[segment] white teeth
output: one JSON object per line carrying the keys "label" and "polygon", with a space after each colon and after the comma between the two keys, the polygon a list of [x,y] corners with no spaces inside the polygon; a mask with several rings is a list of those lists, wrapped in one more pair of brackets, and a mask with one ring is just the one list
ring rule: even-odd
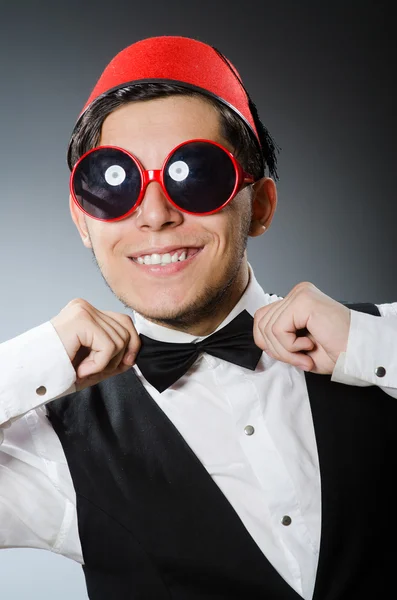
{"label": "white teeth", "polygon": [[183,261],[187,259],[187,251],[183,251],[178,257],[178,252],[175,252],[172,256],[169,252],[162,255],[155,253],[151,255],[140,256],[133,260],[140,264],[153,265],[158,265],[165,266],[171,263],[175,263],[179,261]]}
{"label": "white teeth", "polygon": [[152,254],[151,257],[151,264],[161,264],[162,260],[162,257],[158,254]]}

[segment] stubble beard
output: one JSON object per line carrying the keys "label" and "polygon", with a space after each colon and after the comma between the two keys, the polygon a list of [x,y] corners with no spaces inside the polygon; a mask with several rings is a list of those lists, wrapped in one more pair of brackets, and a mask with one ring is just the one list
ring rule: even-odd
{"label": "stubble beard", "polygon": [[[206,286],[202,291],[200,296],[187,306],[180,310],[171,311],[166,315],[156,316],[140,311],[140,315],[153,322],[166,327],[183,331],[188,331],[193,327],[197,328],[198,325],[205,322],[209,319],[216,320],[216,316],[225,310],[225,306],[229,306],[231,298],[235,292],[235,283],[238,278],[244,253],[238,260],[233,260],[224,276],[223,280],[216,286]],[[127,308],[129,307],[123,302]]]}
{"label": "stubble beard", "polygon": [[188,331],[211,318],[212,321],[216,321],[217,314],[222,315],[227,307],[231,310],[240,297],[244,290],[240,290],[240,295],[233,304],[232,299],[236,294],[236,287],[239,283],[240,272],[247,245],[248,235],[251,219],[251,213],[243,217],[236,251],[226,268],[221,282],[216,286],[205,286],[200,296],[187,306],[180,310],[176,306],[174,312],[170,311],[166,314],[161,315],[139,310],[128,301],[125,296],[116,292],[109,283],[105,273],[96,256],[93,244],[92,245],[92,254],[94,262],[99,270],[106,285],[124,306],[128,310],[132,310],[137,312],[149,321],[166,327],[183,331]]}

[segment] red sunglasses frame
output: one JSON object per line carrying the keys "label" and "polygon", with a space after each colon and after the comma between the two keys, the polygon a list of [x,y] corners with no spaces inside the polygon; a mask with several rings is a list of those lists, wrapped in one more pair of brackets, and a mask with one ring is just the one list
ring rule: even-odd
{"label": "red sunglasses frame", "polygon": [[[132,153],[120,147],[108,145],[98,146],[88,151],[81,156],[75,165],[71,173],[70,180],[70,191],[73,201],[81,211],[91,218],[97,220],[104,222],[115,222],[127,218],[136,210],[143,200],[147,187],[151,182],[155,182],[159,183],[165,196],[170,203],[178,210],[185,213],[197,216],[204,216],[216,213],[223,209],[236,195],[240,190],[244,184],[250,184],[255,182],[255,179],[249,174],[245,172],[240,164],[230,151],[220,144],[211,140],[198,138],[185,141],[179,144],[170,151],[164,161],[161,169],[157,170],[146,170]],[[164,184],[164,168],[173,153],[183,146],[193,142],[205,142],[216,146],[223,150],[229,157],[233,164],[236,175],[236,182],[230,197],[219,207],[211,211],[200,213],[193,212],[183,209],[176,204],[169,195]],[[74,176],[77,169],[82,160],[90,154],[102,148],[116,149],[129,156],[135,163],[141,176],[142,185],[140,193],[137,200],[134,205],[128,212],[121,216],[111,219],[105,219],[93,216],[82,208],[75,195],[73,187]]]}

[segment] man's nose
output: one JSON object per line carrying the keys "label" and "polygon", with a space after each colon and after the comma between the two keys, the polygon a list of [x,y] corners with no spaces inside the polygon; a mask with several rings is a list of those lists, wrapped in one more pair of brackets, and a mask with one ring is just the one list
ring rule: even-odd
{"label": "man's nose", "polygon": [[165,227],[175,226],[183,222],[183,213],[175,208],[168,200],[160,184],[156,181],[152,181],[147,185],[143,199],[136,211],[136,226],[144,228],[149,228],[155,230],[159,230]]}

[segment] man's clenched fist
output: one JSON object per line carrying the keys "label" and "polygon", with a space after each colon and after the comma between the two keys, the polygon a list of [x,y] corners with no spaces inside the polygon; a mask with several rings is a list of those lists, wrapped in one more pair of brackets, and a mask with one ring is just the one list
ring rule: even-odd
{"label": "man's clenched fist", "polygon": [[69,302],[51,322],[60,338],[76,371],[76,389],[80,390],[95,384],[109,377],[125,372],[133,365],[141,343],[131,318],[127,315],[110,311],[100,311],[83,299],[78,298]]}
{"label": "man's clenched fist", "polygon": [[322,292],[310,282],[301,282],[292,289],[286,297],[261,308],[255,313],[254,322],[254,335],[255,343],[271,357],[317,374],[331,374],[334,368],[340,353],[346,351],[350,327],[350,309]]}

